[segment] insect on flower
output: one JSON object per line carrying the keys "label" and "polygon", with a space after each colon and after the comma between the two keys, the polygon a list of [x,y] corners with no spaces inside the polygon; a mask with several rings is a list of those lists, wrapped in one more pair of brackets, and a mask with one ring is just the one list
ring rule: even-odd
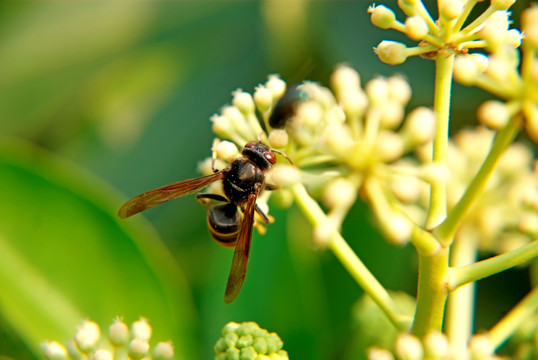
{"label": "insect on flower", "polygon": [[[279,153],[291,161],[286,155],[277,150],[271,149],[260,141],[247,143],[242,150],[242,157],[238,158],[231,162],[229,166],[221,170],[216,170],[214,166],[216,155],[213,155],[213,174],[197,178],[180,181],[154,189],[139,195],[126,202],[119,210],[118,214],[120,218],[126,218],[175,198],[194,193],[221,179],[225,196],[207,193],[197,194],[196,198],[203,202],[210,200],[220,201],[225,204],[211,206],[208,211],[208,226],[211,236],[218,242],[227,247],[235,247],[233,259],[224,297],[225,303],[230,303],[237,297],[243,284],[248,263],[255,212],[259,215],[264,223],[269,223],[268,217],[255,203],[262,190],[275,190],[276,186],[265,182],[265,174],[276,162],[275,153]],[[242,215],[237,209],[241,209]]]}

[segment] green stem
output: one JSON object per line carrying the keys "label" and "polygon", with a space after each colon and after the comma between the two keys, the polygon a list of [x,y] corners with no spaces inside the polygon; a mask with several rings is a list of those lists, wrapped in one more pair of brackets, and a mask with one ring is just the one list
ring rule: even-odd
{"label": "green stem", "polygon": [[528,244],[519,248],[503,254],[483,260],[479,262],[464,266],[451,268],[449,271],[449,278],[448,285],[450,290],[454,290],[461,286],[466,284],[494,274],[524,263],[538,256],[538,239]]}
{"label": "green stem", "polygon": [[[434,109],[436,116],[437,124],[433,147],[433,162],[443,166],[447,165],[448,142],[449,116],[452,80],[452,75],[455,55],[453,53],[448,55],[441,53],[436,57],[436,69],[434,99]],[[430,204],[426,228],[430,229],[435,227],[445,219],[447,209],[446,182],[434,182],[431,187]]]}
{"label": "green stem", "polygon": [[495,168],[496,164],[506,148],[513,140],[517,133],[519,128],[517,119],[513,119],[496,136],[490,151],[480,169],[469,185],[461,199],[460,199],[446,219],[435,231],[438,239],[444,244],[448,244],[452,241],[453,237],[461,222],[478,196],[480,195],[487,181]]}
{"label": "green stem", "polygon": [[419,272],[417,302],[415,316],[412,332],[415,336],[422,337],[433,331],[441,331],[442,329],[445,306],[448,294],[448,290],[446,284],[446,277],[448,269],[448,264],[449,252],[447,247],[442,247],[436,254],[429,256],[419,256]]}
{"label": "green stem", "polygon": [[[399,314],[397,307],[390,295],[363,263],[336,229],[335,229],[329,239],[328,246],[359,285],[378,305],[382,309],[389,319],[399,331],[405,331],[409,329],[410,325],[410,319]],[[309,221],[314,227],[323,226],[329,222],[325,214],[316,201],[311,198],[302,184],[296,184],[291,188],[297,204]]]}
{"label": "green stem", "polygon": [[508,314],[489,330],[488,337],[492,343],[492,345],[496,348],[500,347],[514,332],[522,323],[533,315],[538,310],[538,287],[535,287],[532,291],[513,308],[512,308]]}

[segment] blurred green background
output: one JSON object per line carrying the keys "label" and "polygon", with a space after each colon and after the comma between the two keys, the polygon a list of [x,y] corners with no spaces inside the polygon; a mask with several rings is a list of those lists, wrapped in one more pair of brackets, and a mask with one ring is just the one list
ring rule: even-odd
{"label": "blurred green background", "polygon": [[[270,209],[276,220],[265,236],[254,235],[248,274],[241,295],[230,305],[224,305],[223,294],[233,252],[215,244],[207,233],[205,209],[191,197],[173,201],[125,221],[117,220],[116,211],[127,198],[161,185],[196,176],[196,163],[208,155],[213,137],[209,117],[231,100],[231,91],[239,87],[250,92],[271,73],[278,73],[291,84],[308,78],[326,85],[334,65],[344,62],[357,69],[364,82],[378,75],[406,74],[414,93],[410,106],[431,105],[434,67],[431,61],[413,58],[397,68],[382,64],[371,50],[384,38],[404,40],[400,34],[373,28],[366,12],[369,1],[302,1],[232,2],[228,1],[146,2],[0,2],[0,356],[17,359],[40,358],[39,344],[45,339],[68,340],[81,320],[88,317],[106,328],[114,316],[123,316],[127,324],[144,315],[154,328],[153,342],[172,339],[179,359],[210,359],[222,326],[229,321],[254,321],[281,336],[292,359],[358,359],[365,334],[352,314],[361,291],[330,253],[314,249],[309,239],[310,229],[297,209]],[[354,249],[387,288],[415,294],[416,260],[412,247],[394,248],[380,238],[364,203],[355,205],[342,231]],[[524,270],[511,276],[524,279],[514,284],[510,276],[499,286],[508,288],[500,304],[479,292],[490,305],[478,326],[489,326],[526,292]],[[454,129],[464,122],[474,124],[474,108],[489,95],[455,85]]]}

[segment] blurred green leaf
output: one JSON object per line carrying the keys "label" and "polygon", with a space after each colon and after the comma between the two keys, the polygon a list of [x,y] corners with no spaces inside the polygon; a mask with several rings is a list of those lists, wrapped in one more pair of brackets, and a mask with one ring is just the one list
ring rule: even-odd
{"label": "blurred green leaf", "polygon": [[0,258],[0,314],[33,353],[39,354],[39,344],[46,339],[64,340],[73,336],[75,327],[86,317],[100,324],[104,333],[114,316],[123,316],[128,324],[140,316],[148,318],[154,330],[153,341],[173,340],[178,357],[192,358],[193,354],[193,308],[192,299],[183,276],[169,253],[150,226],[141,219],[119,221],[115,213],[121,202],[118,195],[104,183],[82,169],[26,143],[2,140],[0,146]]}

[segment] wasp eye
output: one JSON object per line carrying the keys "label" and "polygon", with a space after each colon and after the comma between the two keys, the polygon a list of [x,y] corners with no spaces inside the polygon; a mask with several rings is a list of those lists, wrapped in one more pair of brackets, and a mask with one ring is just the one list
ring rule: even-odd
{"label": "wasp eye", "polygon": [[275,164],[276,162],[276,156],[271,152],[264,152],[263,154],[265,159],[269,161],[271,164]]}
{"label": "wasp eye", "polygon": [[255,147],[257,143],[255,142],[251,142],[247,143],[244,147],[249,148],[253,148]]}

